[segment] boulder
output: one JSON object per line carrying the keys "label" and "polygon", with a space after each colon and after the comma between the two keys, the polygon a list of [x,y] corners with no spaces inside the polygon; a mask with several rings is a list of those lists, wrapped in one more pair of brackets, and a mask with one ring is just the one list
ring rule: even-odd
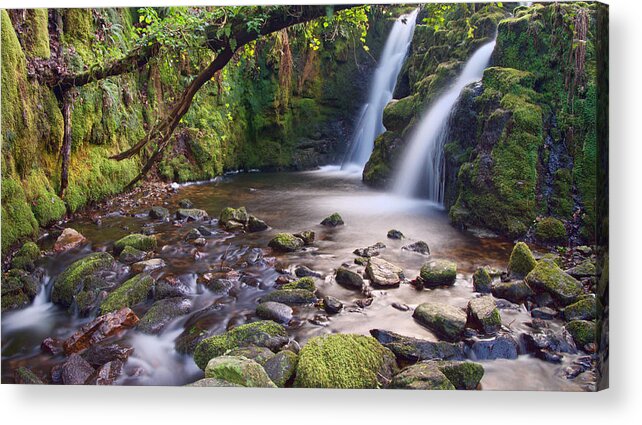
{"label": "boulder", "polygon": [[114,266],[115,262],[114,258],[108,253],[104,252],[97,252],[88,255],[76,261],[69,266],[61,273],[57,276],[53,285],[52,296],[52,302],[70,308],[78,296],[86,292],[95,293],[104,288],[97,276],[98,272],[110,269]]}
{"label": "boulder", "polygon": [[245,207],[241,207],[237,209],[227,207],[222,210],[219,216],[219,223],[224,226],[228,225],[231,222],[239,223],[245,226],[248,222],[249,216]]}
{"label": "boulder", "polygon": [[412,363],[425,360],[463,360],[465,356],[463,343],[453,343],[441,341],[436,342],[409,337],[397,334],[389,331],[377,329],[372,329],[369,333],[386,347],[392,351],[400,362]]}
{"label": "boulder", "polygon": [[480,330],[486,334],[492,334],[498,332],[501,328],[501,317],[495,303],[493,298],[490,294],[469,300],[467,311],[468,317],[468,322],[474,327]]}
{"label": "boulder", "polygon": [[590,260],[585,260],[579,264],[565,271],[568,274],[578,279],[583,278],[592,277],[596,276],[596,268],[594,263]]}
{"label": "boulder", "polygon": [[22,308],[28,306],[35,297],[38,291],[38,283],[32,275],[21,269],[12,269],[4,275],[0,282],[1,294],[1,310],[4,311]]}
{"label": "boulder", "polygon": [[269,377],[278,387],[283,388],[294,376],[298,362],[298,355],[289,350],[284,350],[279,352],[266,361],[263,367]]}
{"label": "boulder", "polygon": [[267,301],[269,302],[264,302],[258,305],[256,309],[256,313],[259,318],[267,320],[271,320],[275,322],[285,324],[289,323],[293,316],[293,311],[291,307],[285,304],[277,302],[271,301]]}
{"label": "boulder", "polygon": [[528,245],[523,242],[518,242],[514,247],[509,260],[508,271],[511,275],[517,278],[523,278],[535,267],[537,263]]}
{"label": "boulder", "polygon": [[304,242],[302,239],[298,238],[291,234],[287,233],[278,233],[267,245],[276,251],[283,252],[292,252],[300,250],[304,246]]}
{"label": "boulder", "polygon": [[511,302],[519,304],[523,303],[533,295],[533,291],[525,282],[521,281],[498,282],[492,285],[491,291],[493,296],[507,300]]}
{"label": "boulder", "polygon": [[191,229],[185,236],[185,240],[188,241],[193,241],[197,239],[202,238],[203,235],[201,233],[198,229]]}
{"label": "boulder", "polygon": [[390,380],[396,370],[395,355],[373,338],[368,336],[345,334],[333,334],[311,338],[301,350],[296,371],[294,387],[315,388],[379,388],[385,386]]}
{"label": "boulder", "polygon": [[456,263],[446,260],[435,260],[424,264],[421,268],[420,273],[420,278],[425,287],[432,287],[453,285],[456,279],[457,267]]}
{"label": "boulder", "polygon": [[80,352],[112,336],[116,335],[125,330],[135,326],[140,322],[135,313],[129,308],[124,308],[115,312],[108,313],[98,317],[83,326],[63,342],[64,353],[68,354]]}
{"label": "boulder", "polygon": [[490,339],[481,339],[473,341],[469,349],[471,357],[476,360],[514,359],[518,358],[519,346],[513,337],[507,334],[502,334]]}
{"label": "boulder", "polygon": [[65,228],[55,242],[53,248],[54,252],[58,253],[72,249],[76,248],[81,245],[87,242],[87,239],[81,234],[74,229],[70,228]]}
{"label": "boulder", "polygon": [[295,275],[300,278],[307,277],[313,277],[320,278],[322,277],[321,273],[315,271],[311,269],[306,266],[301,265],[297,265],[295,269]]}
{"label": "boulder", "polygon": [[414,311],[413,316],[420,324],[426,327],[442,338],[451,341],[457,341],[462,338],[467,319],[466,313],[461,309],[450,305],[438,303],[431,302],[420,304]]}
{"label": "boulder", "polygon": [[244,357],[253,360],[262,366],[270,359],[276,354],[267,348],[253,345],[249,345],[242,347],[237,347],[227,351],[224,355],[231,356],[240,357]]}
{"label": "boulder", "polygon": [[597,315],[597,305],[595,297],[587,297],[575,303],[568,305],[564,310],[564,318],[566,321],[581,320],[595,320]]}
{"label": "boulder", "polygon": [[596,342],[596,326],[595,322],[584,320],[573,320],[566,324],[565,328],[572,337],[576,344],[580,347],[584,347],[588,345]]}
{"label": "boulder", "polygon": [[418,241],[411,244],[402,247],[402,250],[414,252],[424,255],[429,255],[430,251],[429,247],[427,243],[423,241]]}
{"label": "boulder", "polygon": [[120,239],[114,243],[114,253],[119,254],[126,246],[130,246],[137,249],[144,251],[149,251],[154,250],[157,246],[157,242],[154,236],[139,234],[130,234]]}
{"label": "boulder", "polygon": [[409,366],[402,370],[399,374],[395,375],[391,383],[390,388],[399,389],[426,390],[456,390],[456,388],[447,377],[444,373],[440,371],[435,362],[421,362],[414,365]]}
{"label": "boulder", "polygon": [[567,238],[566,230],[564,224],[559,220],[553,217],[546,217],[536,223],[535,230],[535,236],[540,242],[549,243],[563,243]]}
{"label": "boulder", "polygon": [[124,368],[124,363],[119,360],[115,360],[106,363],[98,368],[85,382],[86,385],[112,385],[116,380],[122,373]]}
{"label": "boulder", "polygon": [[253,345],[261,346],[270,348],[287,343],[287,332],[283,326],[272,321],[267,320],[241,325],[226,332],[220,335],[216,335],[205,339],[198,344],[194,352],[194,359],[197,365],[203,370],[211,358],[223,355],[226,352],[231,349],[242,346]]}
{"label": "boulder", "polygon": [[556,264],[549,262],[539,262],[535,268],[526,276],[525,281],[532,290],[538,293],[548,293],[560,304],[564,306],[575,302],[582,293],[582,286],[580,282],[560,269]]}
{"label": "boulder", "polygon": [[311,277],[303,277],[298,280],[286,283],[281,286],[280,289],[288,290],[289,289],[301,289],[306,290],[312,292],[316,292],[316,287],[314,279]]}
{"label": "boulder", "polygon": [[308,246],[313,244],[315,240],[315,232],[310,230],[306,230],[308,231],[304,231],[294,234],[294,236],[302,240],[303,240],[305,245]]}
{"label": "boulder", "polygon": [[545,320],[551,320],[557,317],[558,313],[557,311],[551,308],[547,307],[536,307],[538,308],[533,308],[531,311],[531,315],[533,318]]}
{"label": "boulder", "polygon": [[193,203],[190,199],[186,198],[179,200],[178,204],[180,208],[183,208],[188,209],[193,208],[194,204]]}
{"label": "boulder", "polygon": [[78,354],[75,353],[70,355],[66,362],[61,367],[60,375],[62,383],[65,385],[83,385],[94,372],[94,369]]}
{"label": "boulder", "polygon": [[101,314],[105,314],[110,312],[119,310],[125,307],[132,307],[146,300],[149,292],[154,284],[154,279],[148,274],[142,273],[133,277],[125,282],[119,287],[108,295],[106,299],[101,303],[100,308]]}
{"label": "boulder", "polygon": [[131,270],[136,273],[147,273],[157,269],[165,267],[166,264],[163,259],[157,258],[147,260],[138,262],[131,265]]}
{"label": "boulder", "polygon": [[398,286],[404,277],[403,269],[380,258],[370,258],[366,267],[366,273],[371,282],[375,286],[389,287],[392,286]]}
{"label": "boulder", "polygon": [[119,256],[119,261],[125,264],[130,264],[142,261],[144,260],[147,254],[146,252],[135,248],[130,246],[126,246],[121,252]]}
{"label": "boulder", "polygon": [[440,362],[435,362],[437,367],[448,379],[455,387],[458,390],[475,390],[478,386],[484,374],[484,370],[483,366],[477,363],[466,361],[438,361]]}
{"label": "boulder", "polygon": [[340,312],[343,308],[344,307],[342,302],[336,298],[328,295],[323,298],[323,302],[324,310],[329,314],[336,314]]}
{"label": "boulder", "polygon": [[335,277],[336,282],[347,287],[354,289],[361,290],[364,285],[364,281],[361,275],[344,267],[340,267],[337,271]]}
{"label": "boulder", "polygon": [[105,364],[115,360],[119,360],[125,363],[133,351],[133,348],[121,346],[117,344],[109,344],[107,345],[93,345],[80,354],[91,366],[97,368]]}
{"label": "boulder", "polygon": [[377,242],[376,244],[363,248],[354,249],[353,253],[358,256],[367,258],[376,256],[380,255],[381,250],[386,248],[385,244],[381,242]]}
{"label": "boulder", "polygon": [[207,212],[201,209],[187,208],[180,208],[176,213],[176,218],[180,220],[194,221],[205,220],[209,217]]}
{"label": "boulder", "polygon": [[270,379],[262,366],[253,360],[243,357],[229,356],[228,355],[212,358],[208,363],[205,369],[205,377],[218,379],[245,387],[276,388],[276,386]]}
{"label": "boulder", "polygon": [[242,387],[242,386],[219,379],[215,378],[204,378],[184,386],[189,387]]}
{"label": "boulder", "polygon": [[473,288],[475,292],[486,293],[490,293],[492,286],[492,278],[486,269],[487,268],[479,267],[474,273],[472,277],[473,283]]}
{"label": "boulder", "polygon": [[168,209],[160,206],[154,206],[149,210],[148,214],[150,218],[160,220],[168,220],[170,215],[170,213]]}
{"label": "boulder", "polygon": [[36,243],[29,241],[23,244],[11,261],[11,267],[17,269],[22,269],[27,271],[31,271],[34,269],[36,260],[40,257],[41,254],[40,249]]}
{"label": "boulder", "polygon": [[170,322],[177,318],[190,312],[192,307],[191,300],[180,297],[162,299],[155,302],[140,320],[137,329],[143,333],[156,335],[161,333]]}
{"label": "boulder", "polygon": [[320,224],[325,226],[334,227],[345,224],[342,218],[339,214],[336,212],[322,220]]}
{"label": "boulder", "polygon": [[387,238],[396,240],[400,240],[404,238],[404,236],[402,232],[398,230],[394,229],[392,229],[387,232]]}
{"label": "boulder", "polygon": [[261,303],[272,301],[289,305],[312,304],[316,302],[317,298],[314,293],[305,289],[278,289],[262,297],[261,298]]}
{"label": "boulder", "polygon": [[247,227],[248,232],[258,232],[263,231],[268,229],[269,227],[266,223],[266,222],[250,214],[246,228]]}
{"label": "boulder", "polygon": [[575,343],[571,335],[564,329],[557,331],[549,329],[541,329],[533,333],[526,333],[521,336],[524,346],[527,352],[532,353],[538,358],[549,362],[558,363],[562,360],[562,353],[577,354],[577,349]]}

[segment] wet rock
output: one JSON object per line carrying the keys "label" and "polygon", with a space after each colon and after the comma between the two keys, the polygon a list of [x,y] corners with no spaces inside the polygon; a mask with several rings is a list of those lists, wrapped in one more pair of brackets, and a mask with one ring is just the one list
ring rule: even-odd
{"label": "wet rock", "polygon": [[404,277],[403,269],[380,258],[370,258],[366,267],[366,273],[373,285],[387,287],[399,285]]}
{"label": "wet rock", "polygon": [[422,362],[407,367],[394,377],[389,388],[400,389],[425,390],[455,390],[456,388],[446,376],[442,373],[434,362]]}
{"label": "wet rock", "polygon": [[81,355],[91,366],[97,368],[107,363],[117,360],[125,362],[133,352],[133,348],[121,346],[117,344],[110,344],[108,345],[94,345],[85,350]]}
{"label": "wet rock", "polygon": [[303,289],[278,289],[262,297],[261,298],[261,303],[271,301],[289,305],[312,304],[316,302],[317,298],[313,292]]}
{"label": "wet rock", "polygon": [[174,278],[172,279],[168,279],[168,276],[166,276],[155,283],[154,288],[154,299],[159,300],[168,298],[179,297],[186,298],[191,292],[190,288],[179,279]]}
{"label": "wet rock", "polygon": [[298,238],[291,234],[287,233],[278,233],[268,244],[268,246],[277,251],[282,252],[292,252],[300,250],[304,246],[304,242],[302,239]]}
{"label": "wet rock", "polygon": [[150,251],[154,250],[157,246],[157,242],[155,237],[147,235],[139,234],[130,234],[120,239],[114,243],[114,253],[119,254],[126,246],[130,246],[139,250],[146,251]]}
{"label": "wet rock", "polygon": [[294,236],[302,240],[303,240],[305,245],[308,246],[313,244],[315,240],[315,232],[310,230],[306,230],[308,231],[303,231],[299,233],[294,234]]}
{"label": "wet rock", "polygon": [[148,273],[154,270],[165,267],[166,263],[162,259],[158,258],[147,260],[135,263],[131,265],[131,270],[136,273]]}
{"label": "wet rock", "polygon": [[539,262],[535,268],[526,276],[525,281],[532,290],[538,293],[548,293],[559,303],[565,306],[576,301],[582,293],[582,287],[581,283],[571,276],[562,271],[556,264],[548,262]]}
{"label": "wet rock", "polygon": [[315,271],[305,266],[301,265],[300,265],[295,268],[295,274],[296,276],[301,278],[306,277],[311,277],[322,278],[322,277],[321,273]]}
{"label": "wet rock", "polygon": [[215,378],[205,378],[186,385],[186,387],[240,387],[242,386],[232,383],[228,382],[224,380]]}
{"label": "wet rock", "polygon": [[498,282],[492,285],[491,291],[493,296],[507,300],[511,302],[519,304],[523,303],[533,295],[533,292],[529,286],[523,281],[510,281],[508,282]]}
{"label": "wet rock", "polygon": [[468,317],[468,322],[474,327],[480,330],[486,334],[492,334],[498,332],[501,327],[501,317],[495,303],[493,298],[490,294],[469,300],[467,311]]}
{"label": "wet rock", "polygon": [[276,385],[272,382],[262,366],[253,360],[242,357],[226,356],[215,357],[209,361],[205,369],[205,377],[219,379],[245,387],[276,388]]}
{"label": "wet rock", "polygon": [[354,264],[362,266],[366,266],[368,262],[369,259],[365,257],[358,257],[354,259]]}
{"label": "wet rock", "polygon": [[577,349],[572,337],[566,330],[556,331],[544,328],[536,332],[523,334],[521,337],[527,352],[533,353],[536,357],[549,362],[558,363],[563,359],[561,353],[566,353],[573,354],[577,353]]}
{"label": "wet rock", "polygon": [[409,337],[397,334],[389,331],[377,329],[372,329],[369,333],[382,344],[393,352],[399,361],[406,362],[413,362],[438,359],[443,360],[463,360],[465,357],[463,343],[453,343],[440,341],[436,342]]}
{"label": "wet rock", "polygon": [[597,305],[595,297],[588,297],[575,303],[568,305],[564,310],[564,318],[566,321],[581,320],[595,320],[597,313]]}
{"label": "wet rock", "polygon": [[269,227],[264,221],[252,215],[250,215],[248,220],[247,227],[248,232],[258,232],[263,231],[268,229]]}
{"label": "wet rock", "polygon": [[594,263],[590,260],[586,260],[581,263],[567,270],[566,269],[566,273],[574,277],[579,279],[581,278],[592,277],[596,276],[596,268]]}
{"label": "wet rock", "polygon": [[33,242],[29,241],[24,243],[13,258],[11,262],[11,267],[16,269],[20,269],[28,271],[32,271],[35,267],[35,263],[40,257],[41,253],[39,248],[37,244]]}
{"label": "wet rock", "polygon": [[54,252],[58,253],[72,249],[76,248],[81,245],[87,242],[87,239],[81,234],[74,229],[70,228],[65,228],[55,242],[53,248]]}
{"label": "wet rock", "polygon": [[368,298],[360,299],[359,299],[354,302],[356,306],[357,306],[362,309],[368,307],[372,304],[373,300],[373,298],[371,297],[366,297]]}
{"label": "wet rock", "polygon": [[456,263],[446,260],[435,260],[424,264],[420,271],[420,277],[425,287],[449,286],[455,283],[457,268]]}
{"label": "wet rock", "polygon": [[263,367],[269,377],[278,387],[282,388],[293,378],[298,362],[298,354],[288,350],[283,350],[278,353],[266,361]]}
{"label": "wet rock", "polygon": [[414,252],[424,255],[429,255],[430,251],[429,247],[427,243],[423,241],[418,241],[411,244],[402,247],[402,250]]}
{"label": "wet rock", "polygon": [[431,302],[420,304],[414,311],[413,316],[419,323],[432,331],[439,336],[450,341],[456,341],[462,339],[467,319],[466,313],[461,309],[450,305],[438,303]]}
{"label": "wet rock", "polygon": [[150,209],[148,214],[150,218],[160,220],[169,220],[170,214],[169,210],[166,208],[159,206],[154,206]]}
{"label": "wet rock", "polygon": [[227,279],[213,279],[211,280],[204,280],[200,281],[206,286],[206,288],[215,293],[227,293],[230,289],[234,287],[234,281]]}
{"label": "wet rock", "polygon": [[387,386],[396,370],[396,364],[394,354],[373,338],[368,336],[345,334],[333,334],[311,338],[301,350],[294,383],[294,387],[313,388],[378,388]]}
{"label": "wet rock", "polygon": [[481,364],[465,361],[438,361],[440,362],[435,362],[437,367],[448,379],[455,387],[458,390],[473,390],[477,389],[484,374],[484,368]]}
{"label": "wet rock", "polygon": [[4,311],[26,307],[36,296],[38,289],[38,282],[28,273],[20,269],[12,269],[4,275],[0,282],[1,304],[2,311]]}
{"label": "wet rock", "polygon": [[514,277],[520,279],[524,278],[536,265],[537,263],[529,247],[523,242],[518,242],[514,247],[509,260],[508,271]]}
{"label": "wet rock", "polygon": [[154,284],[154,279],[148,274],[142,273],[133,277],[125,282],[119,287],[108,295],[106,299],[101,303],[100,308],[101,314],[103,314],[119,310],[125,307],[132,307],[146,300],[149,292]]}
{"label": "wet rock", "polygon": [[404,304],[396,303],[398,302],[394,302],[390,305],[394,308],[401,311],[409,311],[410,309],[410,307],[408,305]]}
{"label": "wet rock", "polygon": [[262,366],[270,359],[275,355],[272,351],[267,348],[253,345],[247,346],[234,348],[228,351],[225,355],[239,357],[244,357],[255,361]]}
{"label": "wet rock", "polygon": [[340,312],[343,308],[344,307],[342,302],[336,298],[331,296],[325,296],[323,299],[323,303],[325,311],[329,314],[336,314]]}
{"label": "wet rock", "polygon": [[553,306],[556,304],[555,301],[550,293],[544,292],[542,293],[538,293],[533,295],[532,298],[534,304],[538,306],[544,307]]}
{"label": "wet rock", "polygon": [[15,384],[39,385],[44,385],[45,383],[30,369],[26,367],[20,367],[15,370],[14,374]]}
{"label": "wet rock", "polygon": [[342,218],[339,214],[336,212],[322,220],[320,224],[325,226],[334,227],[345,224]]}
{"label": "wet rock", "polygon": [[222,226],[227,227],[231,223],[236,224],[240,224],[244,227],[248,222],[249,216],[245,207],[241,207],[236,209],[229,207],[222,210],[219,216],[219,222]]}
{"label": "wet rock", "polygon": [[492,279],[490,275],[486,269],[480,266],[474,273],[472,277],[473,283],[473,288],[475,292],[484,293],[490,293],[492,286]]}
{"label": "wet rock", "polygon": [[566,324],[565,328],[572,337],[576,344],[580,347],[585,347],[589,344],[596,342],[596,327],[595,322],[584,320],[574,320]]}
{"label": "wet rock", "polygon": [[64,342],[56,338],[48,337],[42,341],[41,346],[41,350],[45,353],[50,355],[55,356],[64,352],[62,345]]}
{"label": "wet rock", "polygon": [[195,221],[205,220],[209,218],[209,217],[206,211],[201,209],[187,208],[180,208],[176,213],[176,218],[180,220]]}
{"label": "wet rock", "polygon": [[83,326],[71,336],[63,342],[63,349],[66,354],[76,353],[84,350],[112,336],[137,325],[139,320],[135,313],[130,308],[124,308],[120,310],[100,316]]}
{"label": "wet rock", "polygon": [[70,355],[67,361],[61,366],[60,375],[61,380],[64,385],[83,385],[94,372],[94,370],[89,363],[82,358],[79,354],[75,353]]}
{"label": "wet rock", "polygon": [[191,229],[185,236],[185,240],[188,241],[193,241],[197,239],[202,238],[202,235],[198,229]]}
{"label": "wet rock", "polygon": [[571,365],[565,368],[564,368],[563,372],[567,379],[574,379],[582,373],[592,368],[592,360],[590,356],[583,356],[573,361]]}
{"label": "wet rock", "polygon": [[85,384],[90,385],[113,385],[116,380],[123,372],[124,364],[121,360],[113,360],[102,365],[86,380]]}
{"label": "wet rock", "polygon": [[278,302],[271,301],[267,301],[262,303],[257,306],[256,311],[257,316],[263,319],[268,320],[272,320],[278,323],[286,324],[289,323],[293,316],[293,311],[291,307],[285,304]]}
{"label": "wet rock", "polygon": [[354,249],[353,253],[358,256],[368,258],[380,255],[380,251],[386,248],[385,244],[381,242],[377,242],[376,244],[363,248]]}
{"label": "wet rock", "polygon": [[288,342],[287,333],[283,326],[272,321],[268,320],[241,325],[222,334],[209,337],[200,342],[197,346],[194,352],[194,359],[196,363],[201,369],[205,368],[210,359],[222,355],[229,350],[233,348],[254,344],[272,349],[279,344],[283,345]]}
{"label": "wet rock", "polygon": [[[203,340],[211,336],[212,332],[210,330],[201,328],[198,322],[195,324],[187,327],[175,340],[175,348],[178,353],[187,354],[193,354],[196,347]],[[197,316],[198,312],[194,314]],[[205,309],[200,311],[207,310]]]}
{"label": "wet rock", "polygon": [[163,299],[155,302],[141,319],[138,325],[137,330],[143,333],[156,335],[161,333],[170,322],[177,318],[190,312],[192,307],[191,300],[179,297]]}
{"label": "wet rock", "polygon": [[202,225],[200,226],[198,226],[197,229],[201,235],[206,236],[210,236],[214,233],[211,230],[206,227]]}
{"label": "wet rock", "polygon": [[361,290],[364,285],[364,281],[361,275],[346,268],[340,267],[337,271],[335,277],[336,282],[347,287],[354,289]]}
{"label": "wet rock", "polygon": [[186,198],[179,200],[178,204],[180,208],[184,208],[188,209],[193,208],[194,204],[193,203],[190,199]]}
{"label": "wet rock", "polygon": [[478,340],[474,341],[470,347],[470,351],[473,358],[477,360],[513,359],[518,358],[519,346],[513,337],[507,334],[502,334],[494,338]]}
{"label": "wet rock", "polygon": [[310,277],[303,277],[298,280],[286,283],[282,285],[280,289],[286,290],[291,289],[299,289],[306,290],[312,292],[316,292],[316,287],[314,279]]}
{"label": "wet rock", "polygon": [[127,245],[121,252],[119,256],[119,261],[125,264],[130,264],[142,261],[144,260],[147,254],[146,252],[132,247]]}
{"label": "wet rock", "polygon": [[387,232],[387,238],[395,240],[399,240],[404,238],[404,236],[402,232],[398,230],[394,229],[392,229]]}
{"label": "wet rock", "polygon": [[52,296],[52,302],[67,307],[71,307],[78,295],[84,292],[95,292],[104,288],[97,276],[98,272],[110,269],[114,266],[115,262],[114,258],[109,254],[105,252],[96,252],[88,255],[74,262],[58,275],[53,285]]}
{"label": "wet rock", "polygon": [[557,311],[551,308],[547,307],[539,307],[531,310],[531,317],[546,320],[551,320],[557,317],[558,313]]}

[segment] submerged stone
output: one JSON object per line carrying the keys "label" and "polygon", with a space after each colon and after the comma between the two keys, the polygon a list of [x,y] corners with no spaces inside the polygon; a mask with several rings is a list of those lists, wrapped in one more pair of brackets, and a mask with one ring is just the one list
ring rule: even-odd
{"label": "submerged stone", "polygon": [[414,252],[424,255],[429,255],[430,251],[429,247],[427,243],[423,241],[418,241],[411,244],[402,247],[402,250]]}

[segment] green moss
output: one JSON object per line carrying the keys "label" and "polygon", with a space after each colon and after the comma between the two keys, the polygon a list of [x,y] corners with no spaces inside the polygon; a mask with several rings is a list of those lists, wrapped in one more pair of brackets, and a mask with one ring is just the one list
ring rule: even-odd
{"label": "green moss", "polygon": [[66,207],[63,201],[57,195],[51,186],[49,181],[42,170],[38,170],[31,173],[27,179],[25,186],[25,194],[36,219],[41,226],[46,226],[62,218],[66,213]]}
{"label": "green moss", "polygon": [[291,252],[296,251],[300,249],[305,245],[302,239],[298,238],[291,234],[287,233],[279,233],[272,238],[268,244],[268,246],[278,251],[285,252]]}
{"label": "green moss", "polygon": [[536,224],[535,235],[540,242],[553,243],[563,243],[566,239],[566,230],[564,224],[558,219],[551,217],[545,217]]}
{"label": "green moss", "polygon": [[457,264],[451,261],[443,260],[435,260],[425,264],[421,267],[420,274],[421,279],[426,286],[452,285],[455,282],[457,270]]}
{"label": "green moss", "polygon": [[297,387],[312,388],[379,388],[385,384],[383,371],[394,362],[394,355],[373,338],[368,336],[339,334],[315,337],[309,340],[300,352],[294,385]]}
{"label": "green moss", "polygon": [[570,169],[563,168],[558,170],[554,173],[553,192],[551,199],[551,212],[555,215],[561,217],[568,217],[572,215],[574,207],[574,204],[572,194],[572,174]]}
{"label": "green moss", "polygon": [[518,242],[513,249],[509,260],[508,271],[513,275],[524,278],[537,264],[537,263],[528,245],[523,242]]}
{"label": "green moss", "polygon": [[390,388],[420,390],[456,390],[456,388],[448,378],[437,366],[436,362],[421,362],[404,369],[394,377]]}
{"label": "green moss", "polygon": [[129,246],[136,249],[144,251],[149,251],[154,250],[157,246],[157,242],[155,237],[147,235],[139,234],[130,234],[120,239],[114,243],[114,253],[120,253],[125,247]]}
{"label": "green moss", "polygon": [[25,243],[18,251],[12,260],[12,267],[20,269],[29,269],[33,268],[33,264],[40,256],[40,251],[39,247],[35,243],[30,241]]}
{"label": "green moss", "polygon": [[2,178],[2,185],[2,252],[6,253],[9,247],[15,243],[27,237],[33,237],[37,234],[38,228],[38,223],[29,207],[21,185],[13,179],[8,179]]}
{"label": "green moss", "polygon": [[311,277],[304,277],[292,282],[287,283],[281,286],[281,289],[288,290],[295,289],[299,289],[306,290],[310,292],[316,292],[316,287],[314,279]]}
{"label": "green moss", "polygon": [[267,301],[277,302],[289,305],[308,304],[316,303],[317,299],[313,292],[305,289],[278,289],[260,298],[262,302],[269,302]]}
{"label": "green moss", "polygon": [[582,287],[581,283],[561,270],[554,262],[546,261],[539,261],[534,269],[526,276],[525,281],[531,289],[537,292],[545,292],[551,294],[561,305],[567,305],[575,302],[582,293]]}
{"label": "green moss", "polygon": [[110,312],[119,310],[125,307],[132,307],[146,300],[148,294],[154,283],[154,279],[150,275],[142,273],[135,276],[125,282],[114,291],[109,294],[105,300],[101,303],[100,308],[101,314],[105,314]]}
{"label": "green moss", "polygon": [[205,369],[205,377],[218,379],[245,387],[277,388],[276,386],[270,379],[262,366],[253,360],[244,357],[226,356],[228,355],[214,358],[209,361]]}
{"label": "green moss", "polygon": [[87,255],[83,258],[76,261],[69,266],[61,273],[57,276],[53,285],[52,298],[52,302],[69,308],[73,303],[76,296],[87,289],[91,292],[91,290],[99,288],[93,288],[92,281],[94,275],[97,271],[111,267],[115,261],[111,255],[105,252],[98,252]]}
{"label": "green moss", "polygon": [[596,323],[584,320],[575,320],[570,322],[565,326],[566,330],[570,333],[576,343],[580,347],[584,347],[588,344],[596,342]]}
{"label": "green moss", "polygon": [[288,337],[284,327],[272,321],[259,321],[252,323],[241,325],[226,332],[220,335],[216,335],[205,339],[198,344],[194,352],[194,360],[199,367],[204,370],[210,359],[220,356],[231,349],[250,344],[260,345],[261,338],[268,337]]}
{"label": "green moss", "polygon": [[437,365],[438,368],[458,390],[473,390],[477,388],[484,374],[484,367],[480,364],[466,361],[464,362],[438,362]]}
{"label": "green moss", "polygon": [[581,320],[595,320],[597,313],[597,305],[595,297],[588,297],[568,306],[564,310],[564,317],[566,321]]}
{"label": "green moss", "polygon": [[336,212],[322,220],[321,225],[327,226],[334,227],[341,225],[344,225],[344,221],[339,213]]}
{"label": "green moss", "polygon": [[384,108],[383,115],[383,124],[387,131],[401,131],[406,127],[415,114],[416,106],[416,98],[414,94],[413,96],[409,96],[399,100],[393,100]]}
{"label": "green moss", "polygon": [[2,311],[21,308],[25,307],[32,301],[36,294],[38,289],[38,284],[33,277],[24,271],[17,269],[12,269],[4,275],[0,283],[1,287],[1,291]]}
{"label": "green moss", "polygon": [[478,292],[486,293],[491,291],[492,278],[488,272],[485,268],[482,267],[477,269],[474,273],[472,277],[474,290]]}

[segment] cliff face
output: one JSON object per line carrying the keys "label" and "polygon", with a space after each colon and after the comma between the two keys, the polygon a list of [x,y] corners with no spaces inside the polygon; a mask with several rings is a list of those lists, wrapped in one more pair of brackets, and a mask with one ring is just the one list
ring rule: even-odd
{"label": "cliff face", "polygon": [[[60,177],[60,149],[63,137],[63,119],[60,102],[53,90],[37,82],[38,63],[53,58],[63,58],[64,65],[75,71],[81,71],[123,55],[132,47],[134,27],[140,20],[136,9],[39,9],[2,11],[2,252],[21,239],[35,235],[39,227],[48,225],[89,203],[120,192],[139,171],[141,164],[138,158],[114,161],[107,158],[126,149],[145,137],[147,131],[169,108],[194,73],[198,58],[157,56],[140,70],[88,84],[76,90],[71,113],[72,149],[68,187],[63,200],[58,196]],[[172,152],[167,152],[156,173],[168,182],[208,179],[234,169],[301,169],[332,161],[342,150],[356,112],[363,98],[374,61],[358,44],[341,38],[321,44],[318,50],[311,49],[302,33],[282,31],[239,55],[212,81],[201,90],[176,132]],[[375,58],[384,42],[389,22],[385,18],[371,19],[367,42]]]}

